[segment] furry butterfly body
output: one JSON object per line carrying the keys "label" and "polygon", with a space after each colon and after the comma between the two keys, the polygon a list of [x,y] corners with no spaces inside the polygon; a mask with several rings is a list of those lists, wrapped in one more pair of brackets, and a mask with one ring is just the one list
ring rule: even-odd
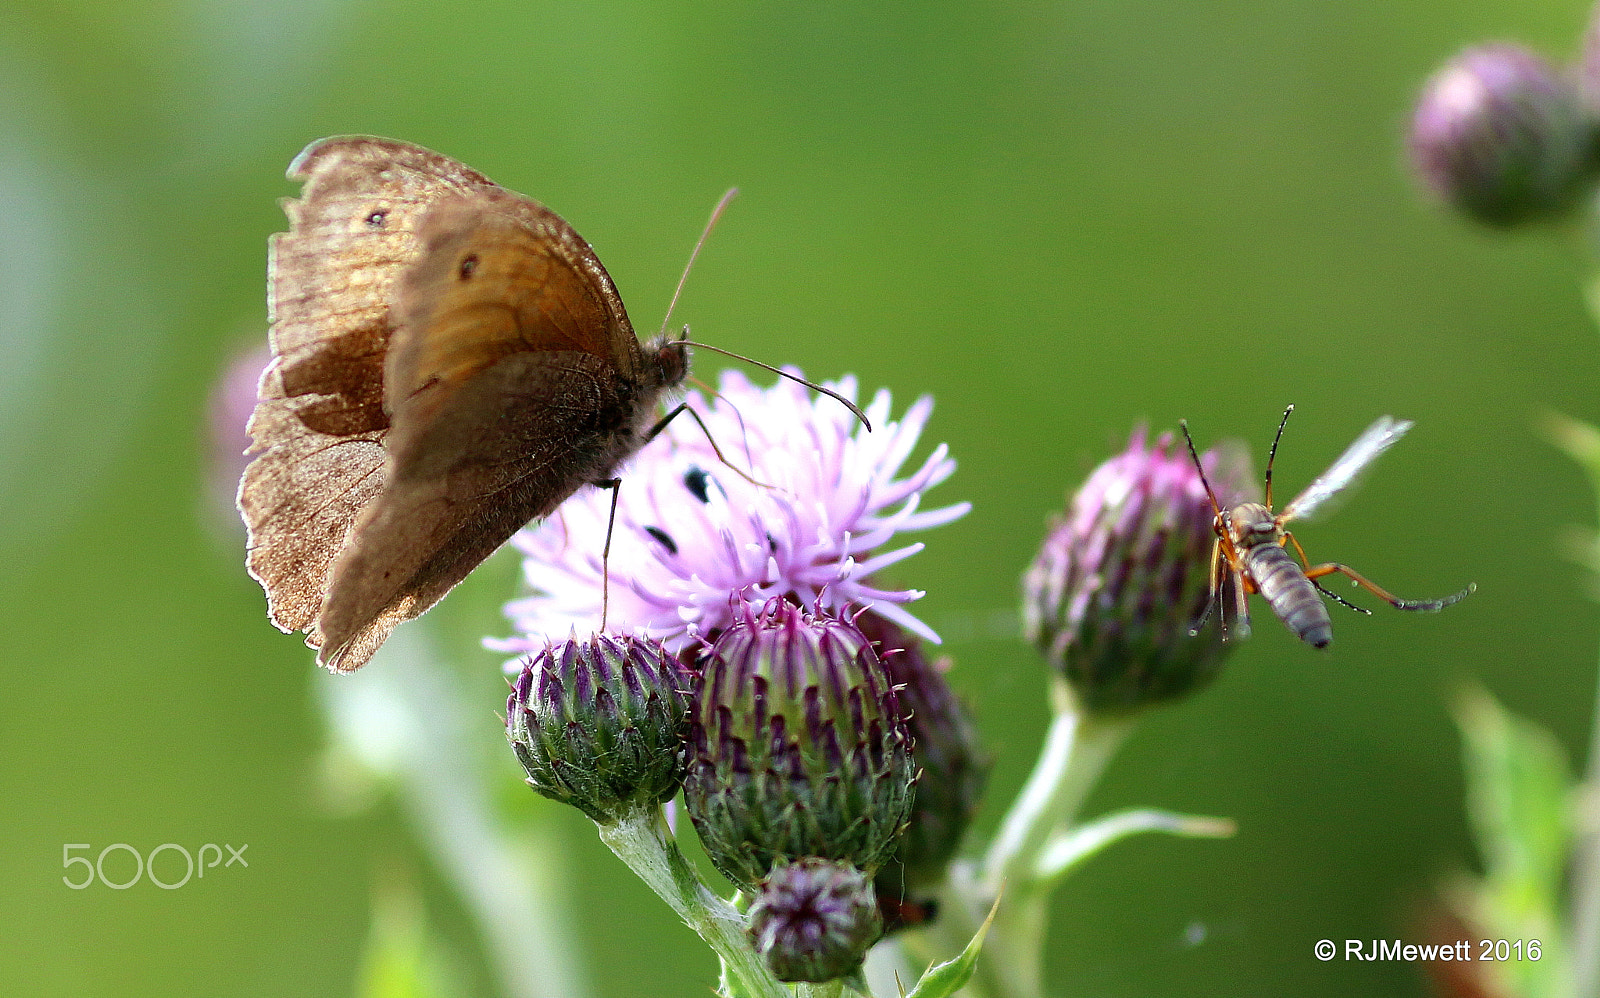
{"label": "furry butterfly body", "polygon": [[321,664],[338,672],[362,666],[397,624],[427,610],[526,522],[547,515],[585,483],[603,483],[643,441],[660,396],[687,376],[688,348],[665,337],[640,345],[611,279],[588,244],[555,213],[440,154],[395,140],[341,136],[312,144],[292,163],[288,176],[304,182],[301,198],[284,202],[291,229],[272,238],[269,256],[270,361],[250,424],[254,458],[241,481],[239,504],[249,530],[248,569],[266,590],[270,618],[283,631],[304,631]]}

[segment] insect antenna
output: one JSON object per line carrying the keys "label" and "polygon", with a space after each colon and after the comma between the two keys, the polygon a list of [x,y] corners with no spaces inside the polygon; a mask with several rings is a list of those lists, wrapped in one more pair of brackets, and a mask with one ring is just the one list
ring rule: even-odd
{"label": "insect antenna", "polygon": [[1271,447],[1265,473],[1265,504],[1270,511],[1273,507],[1272,498],[1272,472],[1277,448],[1289,416],[1294,411],[1295,405],[1289,404],[1286,408]]}
{"label": "insect antenna", "polygon": [[1220,517],[1222,509],[1206,476],[1204,469],[1189,431],[1186,420],[1180,419],[1180,426],[1186,441],[1187,447],[1216,515]]}
{"label": "insect antenna", "polygon": [[[1209,596],[1201,615],[1189,628],[1190,637],[1198,636],[1214,609],[1218,612],[1219,624],[1226,640],[1227,628],[1225,612],[1219,607],[1223,586],[1219,581],[1223,539],[1220,532],[1212,547]],[[1207,478],[1185,419],[1179,422],[1190,454],[1218,521],[1222,515],[1222,509]]]}
{"label": "insect antenna", "polygon": [[[846,406],[870,432],[871,424],[862,410],[855,404],[836,392],[757,360],[717,347],[687,339],[688,326],[677,342],[682,344],[712,351],[760,367],[801,384],[812,390],[828,396]],[[728,205],[738,193],[738,188],[730,188],[722,197],[714,209],[691,254],[672,297],[658,335],[664,337],[674,309],[700,251]]]}

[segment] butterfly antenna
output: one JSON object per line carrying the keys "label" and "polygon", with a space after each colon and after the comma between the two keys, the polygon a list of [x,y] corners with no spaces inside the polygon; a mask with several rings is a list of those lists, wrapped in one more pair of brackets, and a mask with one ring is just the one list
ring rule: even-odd
{"label": "butterfly antenna", "polygon": [[738,188],[730,188],[721,198],[714,209],[691,254],[672,297],[658,335],[665,336],[674,309],[698,255],[727,206],[738,193]]}
{"label": "butterfly antenna", "polygon": [[[869,420],[858,406],[838,393],[775,367],[715,346],[689,341],[686,326],[679,343],[705,349],[757,366],[801,384],[811,389],[834,399],[847,407],[870,432],[872,428]],[[738,193],[738,188],[730,188],[718,202],[693,250],[670,302],[658,336],[664,337],[674,309],[688,277],[701,249],[729,203]]]}
{"label": "butterfly antenna", "polygon": [[[751,364],[803,385],[812,390],[832,398],[848,408],[869,432],[873,429],[865,413],[854,403],[839,393],[794,374],[757,360],[722,348],[699,342],[688,340],[686,336],[676,341],[685,345],[708,350]],[[685,327],[685,335],[689,330]]]}

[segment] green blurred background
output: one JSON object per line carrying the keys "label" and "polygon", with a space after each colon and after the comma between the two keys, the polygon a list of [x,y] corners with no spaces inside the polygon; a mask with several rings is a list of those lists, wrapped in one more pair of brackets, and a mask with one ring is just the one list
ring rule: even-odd
{"label": "green blurred background", "polygon": [[[678,314],[702,339],[770,361],[938,400],[927,443],[948,441],[961,470],[929,499],[975,505],[899,572],[946,641],[997,761],[984,828],[1021,782],[1045,723],[1038,661],[1013,638],[1016,580],[1062,497],[1138,423],[1248,439],[1260,462],[1282,406],[1297,403],[1278,463],[1285,490],[1304,484],[1380,413],[1418,422],[1340,516],[1299,534],[1313,557],[1345,560],[1403,596],[1439,596],[1476,580],[1479,594],[1441,616],[1335,613],[1336,647],[1324,656],[1263,625],[1210,691],[1149,718],[1108,772],[1089,809],[1149,805],[1236,817],[1242,830],[1228,842],[1137,839],[1096,860],[1060,893],[1048,970],[1062,995],[1416,995],[1427,987],[1415,967],[1315,961],[1317,939],[1420,937],[1416,922],[1442,878],[1473,863],[1448,697],[1469,676],[1552,729],[1576,759],[1588,736],[1599,613],[1560,544],[1595,513],[1581,477],[1534,428],[1548,409],[1597,420],[1597,336],[1580,300],[1587,264],[1569,240],[1487,237],[1424,204],[1404,168],[1402,134],[1414,93],[1435,64],[1472,41],[1515,37],[1565,59],[1587,18],[1583,2],[1175,3],[1141,0],[1016,4],[821,5],[306,2],[20,2],[0,14],[0,606],[6,681],[0,711],[0,990],[21,996],[351,994],[385,885],[412,883],[458,977],[483,994],[492,979],[467,921],[391,801],[354,812],[327,807],[317,684],[368,682],[320,674],[301,642],[271,629],[217,484],[208,399],[229,362],[263,339],[265,238],[281,228],[286,164],[312,138],[353,131],[396,136],[446,152],[557,209],[597,247],[643,330],[655,328],[706,213],[727,185],[744,190],[701,258]],[[708,952],[604,851],[579,813],[530,803],[563,854],[597,994],[703,996],[715,973]],[[247,844],[249,861],[173,890],[63,886],[62,845]],[[498,658],[475,647],[514,581],[501,557],[439,609],[451,655],[482,667],[482,739],[500,740]]]}

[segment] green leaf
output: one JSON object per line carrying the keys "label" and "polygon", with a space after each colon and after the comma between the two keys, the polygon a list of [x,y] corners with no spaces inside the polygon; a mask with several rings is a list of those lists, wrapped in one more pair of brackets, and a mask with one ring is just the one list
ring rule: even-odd
{"label": "green leaf", "polygon": [[[1600,430],[1589,424],[1555,413],[1547,413],[1542,420],[1544,432],[1548,439],[1575,461],[1584,470],[1596,495],[1600,495]],[[1593,529],[1574,527],[1568,529],[1562,546],[1572,559],[1590,570],[1590,594],[1600,599],[1600,537]],[[1600,293],[1600,281],[1596,281],[1592,290]]]}
{"label": "green leaf", "polygon": [[[1583,468],[1589,478],[1596,494],[1600,496],[1600,428],[1558,413],[1549,413],[1543,419],[1544,429],[1548,438]],[[1600,291],[1600,282],[1595,287]]]}
{"label": "green leaf", "polygon": [[1047,882],[1061,878],[1085,860],[1119,840],[1139,833],[1158,832],[1182,837],[1226,838],[1236,833],[1236,824],[1227,818],[1181,814],[1155,809],[1133,809],[1114,813],[1056,834],[1041,854],[1034,872],[1038,881]]}
{"label": "green leaf", "polygon": [[1482,688],[1470,688],[1457,699],[1456,716],[1463,733],[1470,816],[1489,880],[1525,886],[1528,901],[1553,901],[1561,882],[1572,833],[1570,805],[1572,786],[1562,750],[1547,730],[1507,712]]}
{"label": "green leaf", "polygon": [[1558,994],[1566,963],[1561,927],[1562,886],[1574,831],[1574,789],[1563,752],[1551,734],[1541,726],[1507,712],[1485,690],[1473,686],[1458,696],[1455,712],[1464,740],[1469,815],[1486,873],[1472,900],[1471,917],[1487,938],[1540,939],[1543,959],[1502,964],[1510,993],[1533,996]]}
{"label": "green leaf", "polygon": [[985,920],[961,954],[951,960],[931,966],[922,976],[908,996],[902,993],[905,998],[950,998],[972,978],[983,939],[999,908],[1001,898],[997,897]]}

